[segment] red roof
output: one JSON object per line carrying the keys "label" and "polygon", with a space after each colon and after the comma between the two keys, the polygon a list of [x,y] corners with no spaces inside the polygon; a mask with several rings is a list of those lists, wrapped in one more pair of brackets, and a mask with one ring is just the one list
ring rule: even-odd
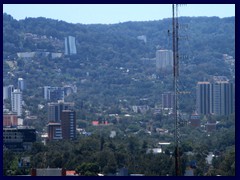
{"label": "red roof", "polygon": [[99,122],[97,121],[92,121],[92,125],[99,125]]}
{"label": "red roof", "polygon": [[66,175],[76,175],[76,171],[72,170],[67,170],[66,173]]}

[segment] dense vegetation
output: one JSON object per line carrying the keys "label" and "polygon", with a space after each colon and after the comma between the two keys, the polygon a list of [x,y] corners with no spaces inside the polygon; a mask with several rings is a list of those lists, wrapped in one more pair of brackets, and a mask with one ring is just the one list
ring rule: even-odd
{"label": "dense vegetation", "polygon": [[[3,13],[3,85],[12,84],[16,86],[18,76],[26,80],[28,87],[23,96],[25,103],[24,109],[30,111],[32,115],[38,115],[38,120],[32,123],[41,134],[47,122],[47,108],[38,109],[38,104],[46,105],[47,101],[43,100],[43,86],[62,86],[66,84],[77,84],[78,92],[66,97],[65,101],[74,101],[77,114],[77,125],[94,134],[89,137],[79,136],[77,140],[72,142],[52,142],[45,146],[37,142],[31,152],[13,153],[8,150],[4,150],[4,175],[25,174],[22,170],[17,167],[18,158],[24,156],[31,156],[31,167],[63,167],[69,169],[75,169],[83,174],[83,168],[86,175],[96,175],[96,165],[101,169],[97,171],[106,174],[115,173],[118,168],[127,167],[131,173],[143,173],[147,175],[174,175],[173,160],[169,154],[174,151],[172,146],[163,154],[146,154],[146,149],[155,147],[158,141],[166,141],[173,142],[173,122],[171,117],[160,114],[154,114],[154,108],[160,104],[162,92],[172,90],[172,72],[157,72],[155,66],[150,63],[144,63],[143,58],[154,58],[157,49],[171,49],[171,19],[165,19],[157,21],[139,22],[130,22],[108,25],[92,24],[94,25],[73,24],[45,18],[28,18],[18,21],[14,19],[9,15]],[[181,96],[180,109],[190,115],[195,109],[195,89],[197,81],[202,81],[213,75],[226,75],[230,80],[234,80],[222,56],[224,53],[235,57],[235,18],[201,17],[181,17],[179,20],[182,25],[179,30],[180,38],[180,90],[191,92]],[[188,127],[182,127],[183,140],[182,147],[183,171],[188,161],[197,160],[198,165],[196,169],[196,175],[235,175],[235,142],[234,138],[235,128],[235,119],[234,115],[230,117],[213,117],[220,122],[216,132],[208,136],[203,129],[192,129]],[[29,59],[17,58],[17,52],[64,52],[64,37],[70,35],[76,37],[77,55],[53,59],[49,56],[45,57],[39,56]],[[91,127],[91,120],[107,120],[114,125],[105,128],[103,134],[99,134],[100,127]],[[160,135],[154,130],[151,135],[146,133],[146,127],[150,124],[155,128],[164,128],[169,130],[170,134]],[[132,105],[147,105],[151,108],[144,114],[132,113]],[[214,152],[220,157],[214,159],[211,168],[206,164],[205,157],[208,152]],[[115,139],[108,138],[110,130],[118,131]],[[146,43],[136,38],[144,34],[148,38]],[[189,156],[184,154],[189,151],[193,151],[195,155]],[[109,117],[109,114],[118,114],[118,118]],[[7,100],[4,105],[10,105]],[[128,113],[131,117],[125,117]],[[221,166],[218,162],[223,162]]]}
{"label": "dense vegetation", "polygon": [[[46,147],[41,143],[36,142],[30,152],[15,153],[8,150],[4,150],[4,175],[11,175],[28,173],[31,167],[38,168],[44,168],[48,167],[55,168],[61,167],[70,170],[75,170],[83,175],[97,175],[97,173],[102,173],[106,175],[116,173],[119,168],[127,167],[130,174],[144,174],[148,176],[166,176],[167,174],[171,176],[175,174],[174,170],[173,143],[165,149],[165,153],[158,154],[146,153],[148,148],[153,148],[153,138],[146,134],[142,134],[126,136],[119,134],[115,138],[110,138],[108,133],[109,127],[98,127],[97,133],[91,136],[86,136],[82,135],[75,141],[65,141],[49,142]],[[230,176],[235,175],[235,135],[234,119],[232,118],[229,123],[229,128],[224,127],[211,134],[202,133],[200,129],[192,129],[186,126],[182,132],[188,134],[183,137],[181,152],[181,167],[183,174],[186,167],[192,160],[197,162],[194,168],[195,175],[210,175],[208,176],[225,175]],[[31,156],[31,163],[30,167],[18,168],[18,159],[26,156]],[[207,164],[205,159],[209,152],[214,152],[215,156],[211,165]],[[165,135],[155,135],[155,143]],[[190,155],[186,152],[192,152]]]}

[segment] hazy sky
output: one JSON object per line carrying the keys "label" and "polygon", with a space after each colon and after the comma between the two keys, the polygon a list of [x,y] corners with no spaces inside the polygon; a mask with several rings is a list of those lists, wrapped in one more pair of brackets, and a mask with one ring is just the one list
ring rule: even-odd
{"label": "hazy sky", "polygon": [[[164,18],[168,18],[172,16],[172,4],[3,4],[3,11],[13,16],[17,20],[21,19],[25,19],[27,17],[44,17],[53,19],[62,20],[71,23],[94,24],[98,23],[105,24],[109,24],[130,21],[138,21],[159,20]],[[187,4],[179,8],[179,16],[217,16],[221,18],[226,17],[235,16],[235,4]]]}

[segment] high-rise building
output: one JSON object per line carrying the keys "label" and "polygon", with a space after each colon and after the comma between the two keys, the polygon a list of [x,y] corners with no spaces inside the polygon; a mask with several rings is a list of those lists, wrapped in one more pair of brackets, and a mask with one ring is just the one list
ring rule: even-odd
{"label": "high-rise building", "polygon": [[61,123],[48,123],[47,128],[48,126],[48,137],[49,141],[55,140],[59,140],[62,139],[62,134]]}
{"label": "high-rise building", "polygon": [[8,86],[3,86],[3,100],[4,100],[8,99]]}
{"label": "high-rise building", "polygon": [[157,50],[156,53],[156,67],[159,71],[159,69],[164,69],[173,67],[173,51],[171,50]]}
{"label": "high-rise building", "polygon": [[3,89],[3,100],[7,99],[11,99],[12,92],[14,91],[14,86],[12,85],[8,85],[10,86],[4,86]]}
{"label": "high-rise building", "polygon": [[210,111],[212,114],[219,115],[229,115],[233,113],[235,108],[234,105],[235,94],[234,89],[234,84],[232,83],[227,79],[223,76],[214,76],[211,83],[210,92],[211,90],[210,97]]}
{"label": "high-rise building", "polygon": [[210,82],[198,82],[197,85],[197,101],[196,105],[197,111],[198,114],[202,114],[205,115],[210,113]]}
{"label": "high-rise building", "polygon": [[197,85],[197,113],[207,115],[207,114],[222,115],[229,115],[235,112],[234,99],[235,101],[235,92],[234,83],[229,82],[229,80],[224,76],[213,76],[213,78],[209,81],[211,82],[198,82]]}
{"label": "high-rise building", "polygon": [[72,110],[74,106],[74,103],[61,101],[56,102],[52,103],[48,103],[48,121],[51,122],[61,122],[61,112],[64,110]]}
{"label": "high-rise building", "polygon": [[22,78],[18,78],[18,90],[19,88],[22,92],[26,87],[26,84],[24,79]]}
{"label": "high-rise building", "polygon": [[44,99],[47,100],[55,101],[57,102],[59,100],[64,100],[64,88],[58,87],[44,86]]}
{"label": "high-rise building", "polygon": [[62,118],[61,124],[62,130],[62,138],[65,139],[72,139],[76,138],[76,112],[71,110],[63,110],[61,114]]}
{"label": "high-rise building", "polygon": [[65,55],[72,55],[77,54],[76,45],[75,37],[71,36],[67,36],[69,37],[65,37]]}
{"label": "high-rise building", "polygon": [[174,107],[174,101],[175,103],[174,98],[175,97],[173,92],[166,92],[162,94],[162,108],[165,109],[165,108],[169,109],[173,109]]}
{"label": "high-rise building", "polygon": [[15,89],[12,94],[11,100],[12,112],[16,112],[18,116],[21,116],[22,114],[22,93],[19,89]]}

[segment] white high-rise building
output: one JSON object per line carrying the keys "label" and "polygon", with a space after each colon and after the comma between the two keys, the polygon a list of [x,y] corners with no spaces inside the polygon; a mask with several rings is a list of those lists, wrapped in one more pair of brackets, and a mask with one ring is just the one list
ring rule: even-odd
{"label": "white high-rise building", "polygon": [[12,112],[16,112],[17,114],[17,116],[21,116],[22,114],[22,91],[21,93],[20,89],[15,89],[12,94],[11,99]]}
{"label": "white high-rise building", "polygon": [[156,68],[159,69],[165,69],[169,67],[173,67],[173,51],[171,50],[157,50],[156,53]]}
{"label": "white high-rise building", "polygon": [[65,55],[72,55],[77,54],[76,45],[75,37],[71,36],[67,36],[69,37],[65,37]]}

